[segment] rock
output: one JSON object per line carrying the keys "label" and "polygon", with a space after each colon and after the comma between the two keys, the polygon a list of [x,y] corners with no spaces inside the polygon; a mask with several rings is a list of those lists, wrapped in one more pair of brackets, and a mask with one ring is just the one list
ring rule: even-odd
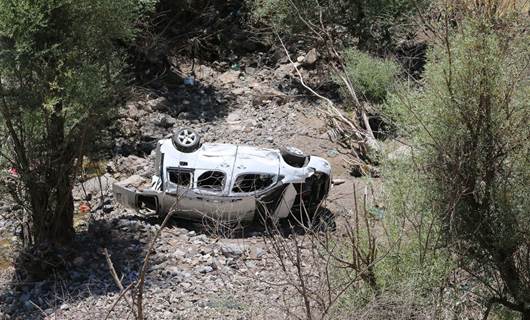
{"label": "rock", "polygon": [[250,75],[252,75],[256,73],[256,68],[252,67],[246,67],[245,70],[246,73]]}
{"label": "rock", "polygon": [[161,115],[155,120],[155,124],[159,126],[160,127],[167,129],[173,127],[177,122],[178,121],[174,118],[168,115]]}
{"label": "rock", "polygon": [[206,266],[204,266],[200,267],[198,271],[203,274],[212,272],[214,270],[212,266],[208,265]]}
{"label": "rock", "polygon": [[[112,188],[112,184],[116,182],[116,181],[112,176],[108,175],[97,177],[92,178],[81,183],[82,187],[77,185],[74,189],[74,196],[83,197],[85,191],[87,195],[98,196],[102,194],[100,193],[106,194]],[[83,190],[84,187],[84,192]]]}
{"label": "rock", "polygon": [[80,257],[76,257],[73,261],[73,264],[78,267],[82,266],[85,262],[85,260],[82,256],[78,256]]}
{"label": "rock", "polygon": [[313,48],[307,53],[304,60],[303,59],[303,64],[309,66],[314,65],[318,58],[318,54],[315,48]]}
{"label": "rock", "polygon": [[232,94],[237,95],[242,95],[245,91],[245,89],[243,88],[237,88],[232,90]]}
{"label": "rock", "polygon": [[217,79],[220,83],[225,85],[228,84],[233,83],[239,80],[239,71],[230,70],[223,73],[217,77]]}
{"label": "rock", "polygon": [[266,139],[266,141],[270,143],[274,142],[274,138],[270,136],[269,135]]}
{"label": "rock", "polygon": [[194,244],[204,244],[208,243],[209,240],[207,236],[203,234],[196,236],[191,238],[190,241]]}
{"label": "rock", "polygon": [[229,243],[225,244],[223,244],[220,249],[222,253],[225,257],[237,257],[241,256],[244,252],[244,251],[248,249],[245,245]]}
{"label": "rock", "polygon": [[254,260],[260,259],[264,256],[265,252],[261,247],[252,247],[249,255],[251,259],[256,259]]}
{"label": "rock", "polygon": [[304,62],[305,58],[304,56],[298,56],[297,58],[297,62],[300,63]]}
{"label": "rock", "polygon": [[168,109],[169,105],[168,100],[164,97],[158,97],[158,98],[147,101],[145,104],[147,106],[152,110],[160,111],[164,111]]}
{"label": "rock", "polygon": [[178,114],[177,119],[182,120],[188,120],[193,118],[193,116],[191,112],[182,112]]}
{"label": "rock", "polygon": [[237,122],[241,120],[241,116],[239,112],[232,112],[226,117],[226,121],[229,123],[232,123]]}
{"label": "rock", "polygon": [[126,106],[124,110],[123,108],[119,115],[125,118],[130,118],[137,121],[144,112],[139,110],[137,104],[133,102],[127,102]]}
{"label": "rock", "polygon": [[148,182],[147,181],[147,180],[141,176],[137,175],[133,175],[128,178],[124,180],[119,182],[118,184],[125,187],[129,187],[138,188],[142,185]]}

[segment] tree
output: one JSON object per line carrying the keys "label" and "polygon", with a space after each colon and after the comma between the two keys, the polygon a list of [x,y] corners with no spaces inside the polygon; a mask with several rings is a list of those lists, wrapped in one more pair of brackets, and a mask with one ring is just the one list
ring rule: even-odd
{"label": "tree", "polygon": [[493,304],[499,304],[522,315],[522,319],[530,319],[530,186],[528,182],[530,177],[530,130],[529,125],[530,115],[528,81],[530,59],[527,25],[527,13],[516,5],[516,1],[468,1],[454,2],[441,17],[440,25],[432,25],[430,29],[435,30],[433,47],[429,55],[421,92],[404,100],[403,108],[398,115],[402,124],[409,128],[415,151],[414,180],[427,191],[414,194],[424,206],[423,210],[430,211],[437,217],[449,250],[457,256],[459,265],[484,284],[489,294],[487,314]]}
{"label": "tree", "polygon": [[251,20],[263,23],[288,34],[297,34],[305,36],[308,30],[307,23],[318,28],[322,22],[327,27],[338,25],[345,27],[350,35],[356,37],[357,47],[362,50],[373,51],[384,55],[388,51],[394,52],[400,41],[414,37],[416,30],[413,20],[416,10],[427,6],[432,1],[428,0],[342,0],[338,1],[318,0],[246,0],[249,7]]}
{"label": "tree", "polygon": [[31,243],[38,244],[47,242],[66,243],[73,235],[73,203],[72,190],[77,168],[82,160],[87,144],[94,140],[102,121],[115,108],[123,82],[124,57],[123,44],[132,39],[135,33],[135,24],[143,11],[151,6],[151,2],[139,0],[8,0],[0,2],[0,133],[3,142],[0,146],[1,155],[5,165],[15,168],[24,193],[14,195],[26,209],[30,223]]}

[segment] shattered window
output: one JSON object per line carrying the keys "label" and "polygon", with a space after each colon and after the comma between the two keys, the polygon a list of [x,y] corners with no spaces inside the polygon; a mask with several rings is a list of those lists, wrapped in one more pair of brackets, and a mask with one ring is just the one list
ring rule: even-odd
{"label": "shattered window", "polygon": [[169,181],[173,183],[180,186],[189,187],[191,186],[192,176],[192,172],[188,171],[168,170],[169,174]]}
{"label": "shattered window", "polygon": [[222,191],[224,186],[225,180],[225,174],[220,171],[207,171],[199,176],[197,183],[197,187],[200,188],[209,190],[214,191]]}
{"label": "shattered window", "polygon": [[274,180],[274,175],[266,174],[244,174],[238,176],[235,182],[233,187],[232,192],[241,193],[253,192],[265,189],[266,188],[273,184]]}

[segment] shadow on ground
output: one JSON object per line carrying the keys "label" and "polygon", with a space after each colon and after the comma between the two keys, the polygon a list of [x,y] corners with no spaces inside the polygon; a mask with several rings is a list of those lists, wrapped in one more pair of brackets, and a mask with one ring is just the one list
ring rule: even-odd
{"label": "shadow on ground", "polygon": [[[104,318],[109,309],[109,301],[113,301],[120,291],[110,273],[104,249],[109,253],[114,267],[124,287],[136,281],[148,247],[161,223],[161,218],[149,216],[128,215],[110,220],[97,220],[90,223],[86,231],[78,232],[71,246],[67,248],[42,248],[21,252],[16,259],[14,276],[0,289],[0,317],[7,315],[12,319],[42,319],[49,315],[60,316],[60,312],[81,301],[91,300],[88,304],[95,318]],[[169,232],[178,228],[190,237],[199,237],[204,235],[222,237],[221,233],[214,233],[210,226],[172,218],[167,226]],[[255,223],[235,230],[225,236],[232,238],[242,238],[270,235],[269,229],[260,224]],[[283,221],[277,230],[285,237],[295,234],[302,234],[308,230],[302,227],[293,227],[293,222]],[[146,287],[156,287],[168,280],[158,281],[147,281]],[[97,298],[112,296],[103,306],[97,305]]]}
{"label": "shadow on ground", "polygon": [[[153,232],[140,225],[131,223],[126,220],[117,219],[110,221],[95,221],[86,231],[77,233],[70,247],[66,248],[35,248],[31,250],[21,251],[15,261],[15,272],[13,277],[0,291],[0,317],[7,315],[12,319],[41,319],[61,308],[66,308],[73,302],[85,299],[90,296],[103,296],[118,292],[119,289],[112,278],[103,249],[107,248],[119,277],[125,287],[137,279],[139,270],[144,257],[149,237]],[[145,238],[139,237],[137,232],[144,232],[149,235]]]}
{"label": "shadow on ground", "polygon": [[[319,214],[319,218],[309,223],[305,223],[301,224],[299,219],[292,218],[280,220],[278,224],[274,224],[270,222],[265,224],[257,221],[242,225],[225,224],[209,221],[193,221],[172,217],[168,222],[166,228],[183,228],[194,232],[197,234],[202,234],[213,237],[237,239],[242,239],[252,237],[264,237],[279,233],[284,237],[288,237],[292,235],[302,235],[308,232],[321,231],[334,231],[336,227],[334,214],[328,208],[322,208]],[[157,226],[162,223],[162,219],[154,214],[147,216],[130,216],[129,218],[134,220],[136,219]]]}

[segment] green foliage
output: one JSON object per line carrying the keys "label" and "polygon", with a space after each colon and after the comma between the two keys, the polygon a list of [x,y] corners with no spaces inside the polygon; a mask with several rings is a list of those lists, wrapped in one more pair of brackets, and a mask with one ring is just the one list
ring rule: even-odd
{"label": "green foliage", "polygon": [[[433,220],[437,235],[460,255],[461,267],[479,276],[482,282],[494,290],[489,293],[507,307],[520,312],[530,313],[524,306],[529,305],[530,289],[527,280],[529,276],[528,256],[530,233],[529,223],[530,191],[529,179],[530,131],[530,99],[528,83],[529,47],[528,37],[512,15],[492,17],[491,12],[479,7],[451,29],[449,39],[431,48],[425,71],[422,90],[410,96],[398,93],[390,97],[387,109],[392,111],[413,145],[414,157],[409,157],[410,168],[404,176],[395,175],[395,183],[390,185],[390,192],[393,196],[392,206],[412,216],[426,216]],[[497,274],[502,283],[491,280]],[[403,172],[403,167],[394,167],[395,171]],[[496,294],[506,291],[501,297]],[[508,301],[504,295],[509,294]]]}
{"label": "green foliage", "polygon": [[325,25],[337,24],[346,27],[348,32],[357,38],[359,46],[364,49],[392,49],[400,40],[405,39],[416,31],[412,22],[416,9],[425,7],[430,1],[424,0],[417,1],[411,0],[355,0],[333,1],[299,0],[288,1],[278,0],[247,0],[251,13],[251,18],[254,22],[258,22],[272,26],[279,31],[288,34],[295,32],[310,32],[304,20],[318,26],[320,25],[320,13],[322,13],[322,19]]}
{"label": "green foliage", "polygon": [[144,11],[153,7],[155,1],[135,0],[22,0],[0,2],[0,115],[0,133],[8,144],[1,147],[3,151],[2,155],[17,167],[26,188],[27,201],[31,204],[34,225],[42,227],[49,232],[59,232],[60,226],[50,227],[56,217],[61,216],[68,230],[69,219],[64,217],[71,215],[71,187],[74,176],[74,162],[82,158],[86,145],[93,141],[104,120],[117,104],[123,86],[124,44],[132,40],[136,31],[135,26]]}
{"label": "green foliage", "polygon": [[392,60],[377,58],[356,49],[349,49],[344,52],[345,66],[345,73],[351,81],[356,93],[362,98],[376,103],[380,103],[384,101],[388,92],[392,89],[399,74],[400,68],[398,64]]}

